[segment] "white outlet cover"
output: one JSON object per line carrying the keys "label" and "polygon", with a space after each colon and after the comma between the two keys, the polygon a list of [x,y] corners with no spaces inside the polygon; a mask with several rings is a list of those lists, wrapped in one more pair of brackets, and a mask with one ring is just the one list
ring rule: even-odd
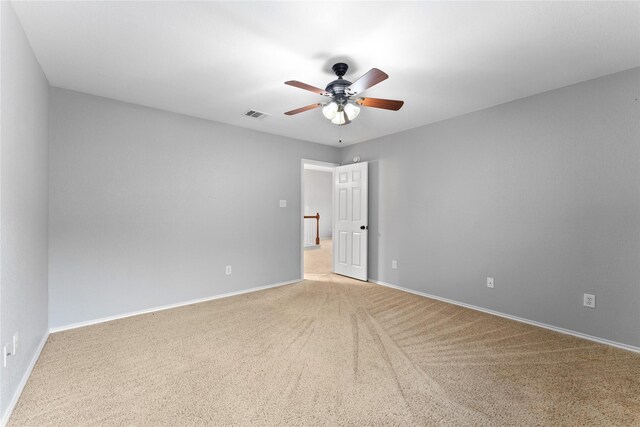
{"label": "white outlet cover", "polygon": [[225,270],[225,274],[227,275],[231,275],[232,273],[232,266],[226,266]]}
{"label": "white outlet cover", "polygon": [[279,205],[281,208],[285,208],[287,205],[287,200],[281,200],[279,201]]}
{"label": "white outlet cover", "polygon": [[12,354],[16,354],[17,350],[18,342],[18,333],[16,332],[13,336],[13,349]]}
{"label": "white outlet cover", "polygon": [[494,288],[494,278],[490,277],[487,277],[487,287],[490,288]]}
{"label": "white outlet cover", "polygon": [[392,269],[397,269],[397,262],[396,260],[392,260]]}
{"label": "white outlet cover", "polygon": [[596,300],[596,299],[595,295],[591,294],[587,294],[585,293],[583,297],[583,306],[591,308],[595,308]]}

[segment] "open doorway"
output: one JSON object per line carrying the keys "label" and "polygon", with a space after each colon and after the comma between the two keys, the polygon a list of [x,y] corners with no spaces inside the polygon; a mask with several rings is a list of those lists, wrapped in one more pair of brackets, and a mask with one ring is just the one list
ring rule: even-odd
{"label": "open doorway", "polygon": [[333,173],[335,165],[329,163],[307,160],[303,160],[302,165],[302,269],[304,279],[317,279],[319,275],[325,275],[333,272]]}

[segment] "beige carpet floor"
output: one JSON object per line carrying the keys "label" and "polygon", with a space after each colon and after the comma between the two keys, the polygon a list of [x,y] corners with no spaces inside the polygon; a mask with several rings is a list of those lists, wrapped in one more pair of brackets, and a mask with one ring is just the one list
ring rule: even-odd
{"label": "beige carpet floor", "polygon": [[115,321],[51,335],[10,420],[11,426],[171,425],[328,425],[525,426],[640,425],[640,355],[372,284],[358,282],[327,273],[330,257],[325,249],[305,252],[308,274],[304,282],[268,290]]}

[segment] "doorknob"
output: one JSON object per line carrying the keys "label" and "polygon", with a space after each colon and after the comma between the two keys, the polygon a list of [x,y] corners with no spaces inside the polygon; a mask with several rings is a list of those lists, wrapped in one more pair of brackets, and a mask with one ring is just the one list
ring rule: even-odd
{"label": "doorknob", "polygon": [[368,226],[365,226],[363,225],[359,227],[361,228],[359,229],[363,230],[368,229]]}

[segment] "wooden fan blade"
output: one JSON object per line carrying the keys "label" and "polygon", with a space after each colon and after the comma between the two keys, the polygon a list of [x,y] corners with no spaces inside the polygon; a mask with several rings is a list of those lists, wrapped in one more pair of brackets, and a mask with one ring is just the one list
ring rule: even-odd
{"label": "wooden fan blade", "polygon": [[400,109],[403,105],[405,101],[374,98],[361,98],[356,100],[356,103],[363,106],[391,110],[396,111]]}
{"label": "wooden fan blade", "polygon": [[354,95],[360,93],[369,88],[385,80],[389,77],[386,73],[376,68],[373,68],[358,79],[347,88],[347,93],[350,95]]}
{"label": "wooden fan blade", "polygon": [[322,89],[297,81],[286,81],[285,84],[316,93],[320,95],[326,96],[330,96],[331,94]]}
{"label": "wooden fan blade", "polygon": [[315,103],[317,104],[313,104],[283,113],[286,115],[293,115],[310,110],[322,106],[322,104],[320,103]]}

